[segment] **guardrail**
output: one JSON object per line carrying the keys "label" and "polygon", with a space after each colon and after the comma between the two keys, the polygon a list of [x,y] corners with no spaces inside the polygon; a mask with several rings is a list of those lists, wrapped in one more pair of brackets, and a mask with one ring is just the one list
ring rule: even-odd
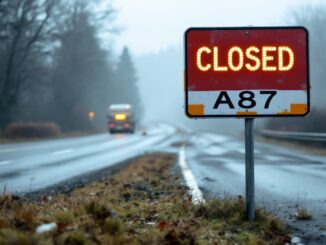
{"label": "guardrail", "polygon": [[312,133],[292,132],[278,131],[268,130],[262,130],[261,129],[260,134],[266,137],[276,138],[280,139],[289,140],[293,140],[300,141],[321,143],[325,144],[326,142],[326,133]]}

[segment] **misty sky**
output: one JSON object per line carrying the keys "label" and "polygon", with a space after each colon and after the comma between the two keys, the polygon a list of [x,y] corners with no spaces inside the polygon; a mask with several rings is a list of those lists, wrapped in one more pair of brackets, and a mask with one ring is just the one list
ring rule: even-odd
{"label": "misty sky", "polygon": [[309,4],[326,2],[321,0],[233,0],[148,0],[113,0],[113,5],[118,11],[117,19],[116,23],[125,29],[117,38],[117,47],[121,48],[123,45],[127,45],[135,55],[157,52],[162,49],[172,46],[181,46],[184,31],[189,27],[194,26],[246,26],[250,25],[259,26],[286,25],[289,21],[287,14],[291,9],[295,9],[301,6],[305,3]]}
{"label": "misty sky", "polygon": [[[138,83],[143,104],[145,108],[145,114],[144,121],[166,121],[176,125],[202,129],[212,128],[212,122],[199,120],[188,120],[184,114],[183,67],[183,34],[188,27],[196,27],[246,26],[250,25],[257,26],[268,26],[289,25],[291,21],[292,11],[297,10],[307,4],[311,5],[322,3],[326,4],[326,0],[216,0],[113,0],[113,5],[118,11],[114,24],[123,28],[122,32],[114,38],[114,48],[118,55],[123,46],[127,45],[130,49],[137,69]],[[243,121],[235,119],[219,119],[216,128],[224,133],[238,131],[243,129]],[[259,123],[264,122],[259,119]],[[110,2],[112,0],[103,0]]]}

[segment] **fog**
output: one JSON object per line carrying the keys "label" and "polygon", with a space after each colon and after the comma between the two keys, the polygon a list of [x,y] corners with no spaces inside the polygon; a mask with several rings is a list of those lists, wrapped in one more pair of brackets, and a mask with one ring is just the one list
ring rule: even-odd
{"label": "fog", "polygon": [[[136,63],[140,81],[140,90],[142,99],[145,106],[145,121],[166,121],[184,128],[216,131],[224,133],[233,133],[237,134],[243,131],[243,120],[235,119],[213,119],[197,120],[186,118],[184,110],[184,93],[183,82],[184,60],[184,48],[180,39],[184,33],[180,32],[178,38],[179,41],[177,45],[172,45],[157,52],[153,51],[148,54],[138,54],[136,57]],[[326,21],[326,9],[324,4],[319,5],[298,3],[297,5],[288,6],[282,9],[283,17],[273,21],[269,19],[270,15],[266,13],[266,20],[255,19],[256,25],[269,23],[273,26],[273,22],[283,26],[296,25],[304,26],[309,30],[310,46],[310,74],[311,96],[311,104],[312,112],[308,117],[313,117],[307,120],[316,121],[316,117],[321,119],[319,123],[323,124],[325,119],[321,112],[326,111],[326,105],[324,97],[324,93],[326,86],[324,80],[325,74],[326,53],[322,43],[326,41],[326,30],[323,25]],[[288,129],[296,121],[304,120],[302,119],[297,119],[290,121],[286,119],[273,119],[277,121],[280,120],[282,124],[289,124]],[[258,119],[255,124],[260,128],[265,124],[266,119]],[[315,108],[318,108],[318,116],[316,116]],[[237,21],[230,21],[231,25]],[[272,14],[275,9],[271,9]]]}
{"label": "fog", "polygon": [[[183,35],[186,29],[192,26],[262,26],[301,25],[308,28],[310,35],[310,60],[311,106],[313,110],[307,118],[289,121],[280,118],[281,123],[268,122],[268,125],[279,125],[277,129],[313,131],[316,124],[326,125],[326,105],[324,95],[326,88],[325,77],[326,51],[323,46],[326,41],[326,5],[316,0],[308,3],[294,0],[282,1],[263,1],[254,0],[247,2],[236,0],[225,3],[207,0],[202,3],[195,1],[158,1],[96,0],[92,1],[80,0],[59,1],[51,0],[2,0],[0,6],[0,131],[5,132],[10,125],[17,123],[40,122],[52,122],[64,131],[107,131],[107,108],[112,103],[128,103],[134,105],[139,123],[162,122],[170,123],[184,129],[217,131],[221,133],[237,134],[243,131],[243,120],[235,119],[206,119],[197,120],[186,118],[184,110],[184,58]],[[255,121],[258,127],[262,127],[266,120],[260,119]],[[326,131],[326,126],[319,126],[319,131]]]}
{"label": "fog", "polygon": [[160,52],[149,55],[145,55],[137,56],[136,63],[140,79],[140,91],[145,109],[145,122],[156,121],[161,121],[171,123],[183,129],[216,131],[226,133],[240,133],[243,129],[243,124],[242,120],[236,119],[200,119],[196,120],[187,118],[185,114],[184,103],[185,105],[183,74],[184,67],[183,60],[183,48],[181,45],[178,47],[170,47]]}

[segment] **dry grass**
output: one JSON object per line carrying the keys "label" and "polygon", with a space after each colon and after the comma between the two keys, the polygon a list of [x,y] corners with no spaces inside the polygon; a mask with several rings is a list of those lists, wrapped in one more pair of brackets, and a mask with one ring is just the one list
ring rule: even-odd
{"label": "dry grass", "polygon": [[29,123],[12,123],[6,128],[5,133],[4,133],[6,137],[11,139],[28,138],[41,138],[56,137],[60,135],[61,131],[58,125],[54,123],[49,122],[47,123],[41,122],[39,123],[35,122],[31,122]]}
{"label": "dry grass", "polygon": [[[9,195],[3,195],[0,199],[0,244],[129,244],[250,244],[282,244],[289,241],[284,225],[278,220],[263,210],[256,210],[257,221],[250,224],[244,220],[245,214],[245,201],[241,198],[220,200],[216,199],[197,205],[192,204],[191,199],[187,194],[187,188],[179,184],[178,177],[170,173],[175,161],[173,154],[154,154],[141,157],[111,178],[105,181],[93,183],[86,187],[75,190],[68,195],[61,195],[50,198],[45,197],[38,201],[24,201]],[[57,229],[41,234],[36,234],[35,230],[41,224],[54,222],[57,224]]]}
{"label": "dry grass", "polygon": [[296,214],[296,219],[299,220],[310,220],[312,219],[312,215],[305,209],[301,207],[299,207]]}

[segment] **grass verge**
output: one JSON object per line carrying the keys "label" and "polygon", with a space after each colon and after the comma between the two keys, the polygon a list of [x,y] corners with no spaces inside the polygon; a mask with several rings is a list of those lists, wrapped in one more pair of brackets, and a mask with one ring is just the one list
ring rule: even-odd
{"label": "grass verge", "polygon": [[[77,189],[68,194],[51,197],[46,196],[37,201],[23,200],[18,197],[5,194],[0,197],[0,244],[283,244],[290,241],[285,226],[277,219],[262,209],[256,210],[256,221],[252,223],[245,222],[245,201],[240,197],[233,199],[216,199],[197,205],[192,204],[191,198],[187,193],[187,188],[181,185],[179,179],[174,173],[173,168],[175,161],[174,155],[157,153],[140,157],[112,177],[106,180],[93,183],[85,187]],[[52,229],[46,232],[40,233],[35,232],[43,224],[51,224]]]}
{"label": "grass verge", "polygon": [[15,122],[17,123],[12,123],[8,125],[5,131],[5,136],[12,139],[37,138],[41,138],[58,137],[61,133],[60,127],[55,123],[51,122],[35,122],[21,123]]}

